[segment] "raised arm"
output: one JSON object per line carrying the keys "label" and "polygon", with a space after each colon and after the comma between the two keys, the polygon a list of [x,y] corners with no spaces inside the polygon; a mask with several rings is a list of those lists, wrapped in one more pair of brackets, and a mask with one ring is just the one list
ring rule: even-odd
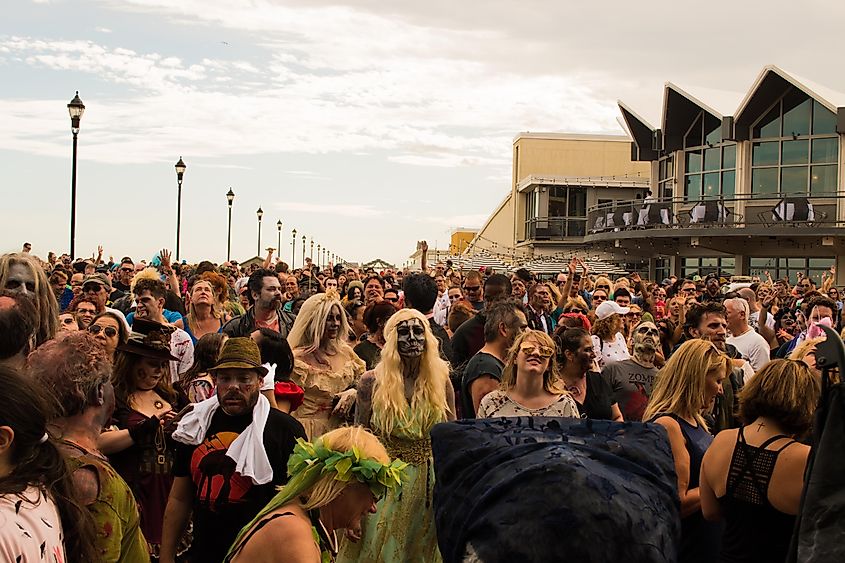
{"label": "raised arm", "polygon": [[577,257],[573,256],[568,266],[568,273],[566,281],[562,290],[560,299],[556,307],[563,309],[570,295],[574,279],[574,275],[577,269],[578,261]]}

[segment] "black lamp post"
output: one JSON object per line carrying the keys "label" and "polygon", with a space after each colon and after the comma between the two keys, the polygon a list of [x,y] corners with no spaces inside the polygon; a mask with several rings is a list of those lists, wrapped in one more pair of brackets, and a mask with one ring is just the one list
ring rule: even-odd
{"label": "black lamp post", "polygon": [[319,243],[317,246],[318,253],[317,251],[317,269],[319,272],[321,265],[321,246]]}
{"label": "black lamp post", "polygon": [[310,241],[310,246],[309,259],[310,257],[312,264],[312,268],[313,266],[313,255],[314,245],[313,238],[311,238]]}
{"label": "black lamp post", "polygon": [[305,249],[306,237],[304,234],[302,237],[302,266],[303,270],[305,266]]}
{"label": "black lamp post", "polygon": [[283,224],[281,220],[278,220],[277,223],[278,237],[277,252],[277,256],[280,260],[281,258],[281,235]]}
{"label": "black lamp post", "polygon": [[261,224],[263,216],[263,211],[260,206],[256,213],[258,220],[258,229],[257,256],[261,256]]}
{"label": "black lamp post", "polygon": [[180,155],[180,158],[175,167],[177,175],[178,190],[177,203],[177,218],[176,241],[176,261],[178,262],[180,258],[180,235],[181,213],[181,192],[184,172],[187,169]]}
{"label": "black lamp post", "polygon": [[72,260],[75,258],[75,226],[76,204],[76,187],[77,165],[77,138],[80,126],[80,121],[85,109],[85,107],[78,95],[78,90],[75,96],[67,106],[72,124],[73,145],[72,158],[71,215],[70,224],[70,256]]}
{"label": "black lamp post", "polygon": [[227,261],[230,261],[231,241],[232,214],[232,209],[233,201],[235,197],[234,191],[230,188],[226,195],[228,203],[228,224],[227,247]]}
{"label": "black lamp post", "polygon": [[292,252],[291,273],[295,268],[295,260],[296,252],[295,248],[296,238],[296,233],[297,233],[296,229],[292,229]]}

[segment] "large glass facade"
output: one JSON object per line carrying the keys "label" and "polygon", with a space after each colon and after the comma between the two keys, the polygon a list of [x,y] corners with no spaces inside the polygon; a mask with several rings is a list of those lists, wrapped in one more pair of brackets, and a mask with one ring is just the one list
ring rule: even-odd
{"label": "large glass facade", "polygon": [[797,88],[790,88],[751,128],[752,150],[752,193],[766,195],[785,195],[789,194],[822,195],[836,192],[838,187],[837,177],[838,167],[838,136],[836,132],[836,115]]}
{"label": "large glass facade", "polygon": [[751,257],[750,262],[750,275],[759,277],[765,281],[767,270],[773,279],[788,278],[793,285],[798,282],[798,274],[808,275],[817,285],[821,284],[822,273],[829,270],[835,263],[835,257],[823,258],[795,258],[773,257]]}
{"label": "large glass facade", "polygon": [[708,198],[724,197],[731,198],[735,194],[736,172],[736,145],[732,142],[721,142],[721,121],[711,114],[702,110],[695,119],[684,137],[685,172],[684,177],[684,195],[687,200],[697,201]]}
{"label": "large glass facade", "polygon": [[555,218],[562,226],[562,236],[584,236],[585,232],[587,215],[587,191],[585,187],[579,186],[549,186],[549,218],[554,222]]}
{"label": "large glass facade", "polygon": [[735,269],[735,257],[696,257],[694,258],[683,258],[682,275],[685,278],[691,278],[695,275],[701,276],[702,278],[711,273],[716,273],[722,276],[728,277],[734,275]]}

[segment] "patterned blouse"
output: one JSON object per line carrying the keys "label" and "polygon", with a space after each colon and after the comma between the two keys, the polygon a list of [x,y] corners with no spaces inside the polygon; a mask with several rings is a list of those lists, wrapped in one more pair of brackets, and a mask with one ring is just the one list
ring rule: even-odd
{"label": "patterned blouse", "polygon": [[522,416],[567,417],[579,418],[577,406],[575,402],[569,394],[561,394],[557,400],[548,406],[537,409],[530,409],[517,403],[507,396],[506,391],[496,390],[485,395],[480,404],[477,418],[509,417]]}

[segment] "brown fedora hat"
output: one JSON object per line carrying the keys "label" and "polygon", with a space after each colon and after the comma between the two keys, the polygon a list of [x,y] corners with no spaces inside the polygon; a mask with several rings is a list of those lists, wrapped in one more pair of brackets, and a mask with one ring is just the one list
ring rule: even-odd
{"label": "brown fedora hat", "polygon": [[215,366],[209,369],[210,372],[222,369],[247,369],[257,371],[262,378],[269,372],[261,363],[261,358],[259,349],[257,345],[251,338],[243,337],[235,337],[227,339]]}
{"label": "brown fedora hat", "polygon": [[132,329],[127,343],[119,345],[116,349],[123,352],[153,359],[172,361],[179,361],[171,354],[170,345],[171,334],[175,331],[172,327],[144,319],[135,318],[132,325]]}

